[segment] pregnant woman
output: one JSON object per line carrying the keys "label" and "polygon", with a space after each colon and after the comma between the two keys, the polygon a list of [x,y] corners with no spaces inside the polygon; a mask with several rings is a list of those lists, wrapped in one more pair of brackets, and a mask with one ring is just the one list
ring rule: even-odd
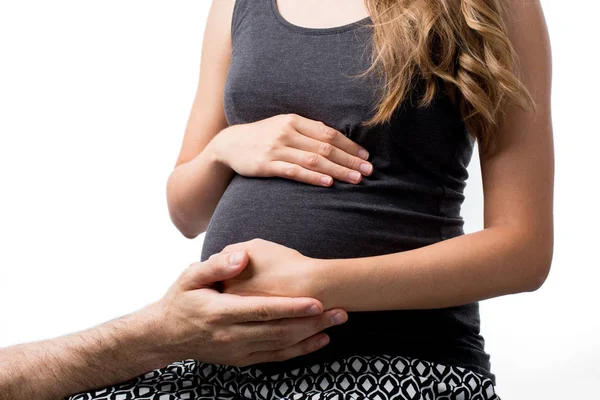
{"label": "pregnant woman", "polygon": [[[169,211],[174,224],[189,239],[206,232],[200,261],[216,253],[241,251],[248,265],[241,275],[215,284],[215,290],[234,295],[314,297],[327,309],[346,309],[348,320],[300,342],[282,335],[279,351],[262,351],[260,336],[253,348],[230,345],[241,355],[228,366],[188,358],[138,378],[121,389],[112,388],[92,398],[131,399],[500,399],[495,391],[496,379],[480,331],[479,300],[539,289],[549,272],[553,248],[552,202],[554,165],[550,105],[550,47],[540,3],[491,0],[216,0],[212,4],[205,31],[199,84],[177,165],[168,182]],[[484,194],[484,230],[465,235],[461,213],[469,163],[476,142],[479,150]]]}

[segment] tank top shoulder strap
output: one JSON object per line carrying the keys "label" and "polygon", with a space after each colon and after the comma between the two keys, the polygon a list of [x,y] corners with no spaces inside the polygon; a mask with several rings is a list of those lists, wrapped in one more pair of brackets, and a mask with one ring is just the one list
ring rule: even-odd
{"label": "tank top shoulder strap", "polygon": [[231,25],[231,36],[233,41],[244,26],[253,25],[263,25],[271,23],[273,18],[271,0],[235,0],[234,4]]}

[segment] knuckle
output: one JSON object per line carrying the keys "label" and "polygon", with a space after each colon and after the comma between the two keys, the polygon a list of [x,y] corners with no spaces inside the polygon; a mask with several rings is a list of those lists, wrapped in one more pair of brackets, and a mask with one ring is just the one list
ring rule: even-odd
{"label": "knuckle", "polygon": [[310,167],[314,167],[318,165],[320,156],[319,155],[314,153],[311,153],[307,155],[305,161],[307,166],[308,165]]}
{"label": "knuckle", "polygon": [[283,361],[287,359],[288,358],[285,350],[276,350],[272,352],[270,357],[271,361]]}
{"label": "knuckle", "polygon": [[180,276],[181,279],[186,280],[188,276],[188,274],[192,273],[195,268],[199,266],[200,262],[193,262],[189,264],[187,268],[185,268],[183,272]]}
{"label": "knuckle", "polygon": [[284,115],[282,119],[283,125],[287,127],[292,127],[294,126],[297,119],[297,114],[293,113],[284,114]]}
{"label": "knuckle", "polygon": [[234,343],[235,343],[235,339],[233,335],[230,333],[226,331],[219,331],[217,332],[216,332],[213,338],[214,341],[220,344],[226,345],[230,345]]}
{"label": "knuckle", "polygon": [[218,318],[217,322],[220,323],[228,323],[237,317],[236,313],[232,310],[227,308],[225,308],[216,313]]}
{"label": "knuckle", "polygon": [[259,320],[270,320],[271,318],[271,313],[269,309],[264,306],[260,306],[254,310],[254,316]]}
{"label": "knuckle", "polygon": [[275,342],[277,343],[278,347],[283,347],[289,345],[293,340],[293,336],[292,332],[288,329],[283,328],[279,328],[274,331],[276,338]]}
{"label": "knuckle", "polygon": [[205,322],[210,325],[216,325],[221,323],[224,319],[224,315],[221,313],[209,313],[205,318]]}
{"label": "knuckle", "polygon": [[257,156],[255,161],[254,170],[256,174],[260,174],[262,176],[264,174],[269,172],[271,168],[270,164],[274,157],[270,157],[269,155],[263,154],[265,155]]}
{"label": "knuckle", "polygon": [[205,319],[217,324],[226,323],[233,317],[235,316],[234,310],[222,304],[219,304],[215,302],[211,302],[206,304],[206,310],[207,310]]}
{"label": "knuckle", "polygon": [[289,124],[285,124],[283,128],[279,130],[275,136],[275,140],[272,142],[271,147],[273,148],[280,143],[285,143],[290,134],[293,129],[291,125]]}
{"label": "knuckle", "polygon": [[290,338],[281,338],[275,341],[275,346],[280,350],[288,347],[294,344],[293,340]]}
{"label": "knuckle", "polygon": [[327,157],[331,155],[333,151],[333,145],[332,145],[329,143],[325,142],[321,142],[318,147],[318,153],[323,156]]}
{"label": "knuckle", "polygon": [[348,160],[345,165],[349,168],[355,170],[357,170],[361,162],[360,160],[354,157],[349,157]]}
{"label": "knuckle", "polygon": [[191,268],[189,267],[183,271],[177,278],[172,287],[175,291],[175,289],[180,292],[185,290],[185,288],[189,286],[189,285],[192,281],[191,275]]}
{"label": "knuckle", "polygon": [[293,177],[297,176],[298,172],[298,168],[296,166],[292,165],[288,165],[283,168],[283,173],[288,177]]}
{"label": "knuckle", "polygon": [[322,123],[322,125],[321,130],[323,139],[328,142],[332,141],[335,139],[337,132],[332,128]]}
{"label": "knuckle", "polygon": [[193,262],[188,265],[188,266],[179,276],[179,281],[182,282],[187,281],[189,278],[189,276],[198,265],[201,262]]}
{"label": "knuckle", "polygon": [[279,131],[279,136],[273,139],[265,141],[264,146],[264,154],[271,154],[278,146],[277,140],[278,140],[281,135],[283,135],[283,131]]}

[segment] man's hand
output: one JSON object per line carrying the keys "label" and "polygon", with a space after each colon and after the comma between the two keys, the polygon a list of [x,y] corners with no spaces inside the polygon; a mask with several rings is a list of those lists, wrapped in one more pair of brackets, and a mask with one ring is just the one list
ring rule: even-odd
{"label": "man's hand", "polygon": [[[318,332],[334,324],[331,316],[339,314],[343,323],[348,315],[342,310],[323,311],[323,306],[319,301],[309,298],[248,297],[219,293],[214,287],[215,282],[231,278],[240,273],[249,261],[245,252],[239,265],[231,266],[228,262],[229,253],[219,253],[209,260],[192,264],[184,271],[161,299],[135,312],[83,331],[51,339],[11,346],[0,350],[0,400],[19,400],[24,399],[55,400],[74,394],[123,382],[152,370],[163,367],[172,362],[189,358],[220,364],[241,366],[270,361],[283,360],[314,351],[328,342],[319,343],[320,338],[328,339],[327,335]],[[310,317],[307,311],[311,306],[315,306]]]}
{"label": "man's hand", "polygon": [[162,331],[160,335],[162,346],[171,357],[170,361],[190,358],[212,363],[241,366],[264,362],[285,360],[315,351],[328,343],[328,336],[320,331],[337,324],[333,317],[337,315],[340,323],[347,321],[347,313],[341,309],[329,310],[323,313],[323,306],[317,299],[262,296],[242,296],[218,292],[214,283],[234,278],[246,267],[249,257],[244,251],[238,265],[230,264],[230,256],[235,252],[221,252],[212,256],[206,261],[191,264],[180,276],[161,300],[150,306],[157,314],[157,330]]}

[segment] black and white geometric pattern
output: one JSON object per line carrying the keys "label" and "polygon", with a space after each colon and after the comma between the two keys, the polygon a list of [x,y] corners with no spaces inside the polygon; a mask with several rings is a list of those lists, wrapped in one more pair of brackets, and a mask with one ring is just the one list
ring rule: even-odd
{"label": "black and white geometric pattern", "polygon": [[470,370],[461,367],[446,365],[414,358],[388,355],[353,356],[340,360],[294,369],[287,372],[268,376],[253,366],[239,367],[205,363],[191,359],[175,362],[117,385],[70,396],[63,400],[123,400],[140,399],[163,400],[206,400],[210,399],[239,400],[251,399],[262,400],[386,400],[390,399],[405,400],[500,400],[490,379]]}

